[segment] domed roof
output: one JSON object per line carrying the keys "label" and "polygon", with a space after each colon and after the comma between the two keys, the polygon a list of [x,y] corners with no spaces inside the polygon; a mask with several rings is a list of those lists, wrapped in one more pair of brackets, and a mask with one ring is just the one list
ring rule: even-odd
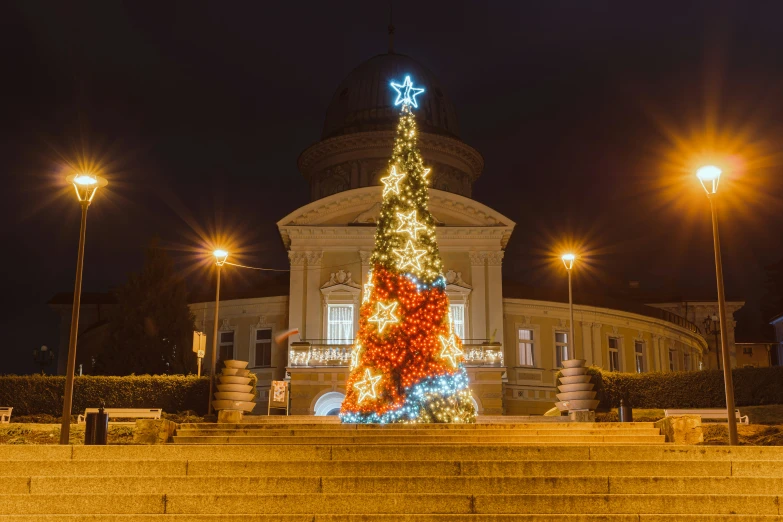
{"label": "domed roof", "polygon": [[337,89],[327,110],[322,139],[359,132],[395,129],[399,118],[399,108],[393,105],[396,95],[389,85],[391,81],[403,82],[405,76],[409,75],[416,86],[424,87],[426,91],[417,97],[419,107],[415,111],[420,129],[424,132],[445,135],[457,138],[459,134],[456,111],[455,107],[445,95],[436,78],[429,70],[408,56],[390,53],[375,56],[354,69],[343,81]]}

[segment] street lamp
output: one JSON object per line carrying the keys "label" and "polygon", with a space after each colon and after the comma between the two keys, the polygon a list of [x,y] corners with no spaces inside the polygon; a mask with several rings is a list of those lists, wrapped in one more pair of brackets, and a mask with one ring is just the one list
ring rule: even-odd
{"label": "street lamp", "polygon": [[573,309],[572,286],[572,276],[571,274],[576,256],[572,253],[567,253],[562,256],[562,260],[567,271],[568,275],[569,310],[570,316],[570,337],[568,345],[573,347],[570,354],[565,355],[575,356],[575,346],[576,346],[574,334],[574,318]]}
{"label": "street lamp", "polygon": [[44,375],[44,371],[46,367],[50,365],[53,360],[54,355],[53,351],[49,350],[47,346],[43,345],[39,349],[37,348],[33,350],[33,357],[35,362],[40,366],[41,370],[41,375]]}
{"label": "street lamp", "polygon": [[229,252],[219,249],[213,252],[217,269],[216,292],[213,331],[213,348],[211,356],[211,366],[210,381],[208,403],[208,414],[212,414],[212,402],[213,390],[216,368],[216,355],[218,344],[218,320],[219,308],[220,280],[221,268],[226,261]]}
{"label": "street lamp", "polygon": [[85,242],[87,210],[98,189],[107,185],[107,180],[91,173],[81,173],[68,176],[65,180],[72,184],[81,207],[81,217],[79,243],[78,249],[74,295],[66,372],[66,381],[63,405],[63,411],[61,425],[60,444],[69,444],[70,418],[72,406],[78,330],[78,321],[79,317]]}
{"label": "street lamp", "polygon": [[729,445],[738,445],[737,428],[735,414],[735,405],[730,356],[728,350],[726,324],[725,298],[717,212],[717,193],[720,176],[722,172],[718,167],[710,165],[699,168],[696,174],[705,190],[710,203],[714,245],[714,250],[717,286],[719,315],[719,320],[726,400],[728,413]]}

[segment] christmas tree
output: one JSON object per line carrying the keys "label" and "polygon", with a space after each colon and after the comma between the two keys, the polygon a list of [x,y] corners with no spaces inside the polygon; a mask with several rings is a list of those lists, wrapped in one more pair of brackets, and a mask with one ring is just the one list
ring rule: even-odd
{"label": "christmas tree", "polygon": [[391,83],[397,94],[396,104],[402,107],[388,173],[381,181],[383,185],[383,200],[375,236],[375,245],[371,261],[372,267],[364,288],[357,338],[352,352],[351,371],[346,384],[346,395],[340,415],[343,422],[387,423],[392,422],[425,423],[433,422],[452,423],[475,422],[475,410],[470,396],[467,373],[462,364],[463,354],[461,341],[453,332],[435,230],[435,222],[428,208],[428,176],[430,169],[425,168],[417,144],[417,128],[413,109],[418,107],[416,97],[425,90],[414,87],[409,76],[402,84]]}

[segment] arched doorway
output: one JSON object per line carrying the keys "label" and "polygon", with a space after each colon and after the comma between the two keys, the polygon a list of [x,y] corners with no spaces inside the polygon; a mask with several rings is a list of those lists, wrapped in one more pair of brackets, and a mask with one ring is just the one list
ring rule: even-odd
{"label": "arched doorway", "polygon": [[330,416],[338,414],[343,401],[345,397],[344,393],[334,392],[328,392],[318,398],[314,406],[314,416]]}

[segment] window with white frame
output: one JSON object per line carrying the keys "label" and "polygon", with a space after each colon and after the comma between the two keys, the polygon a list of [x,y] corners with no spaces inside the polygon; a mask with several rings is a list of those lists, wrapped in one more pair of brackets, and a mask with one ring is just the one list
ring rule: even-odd
{"label": "window with white frame", "polygon": [[637,373],[643,373],[645,370],[644,350],[645,342],[636,340],[634,343],[635,358],[636,370]]}
{"label": "window with white frame", "polygon": [[569,341],[567,332],[555,332],[555,341],[556,363],[556,367],[562,367],[562,361],[570,359]]}
{"label": "window with white frame", "polygon": [[461,340],[465,339],[465,304],[451,304],[450,307],[451,319],[453,331]]}
{"label": "window with white frame", "polygon": [[354,308],[352,304],[329,304],[327,312],[327,342],[330,344],[350,344],[353,342],[354,330]]}
{"label": "window with white frame", "polygon": [[230,360],[234,359],[234,347],[235,331],[223,331],[219,333],[219,359],[224,360]]}
{"label": "window with white frame", "polygon": [[676,350],[674,349],[670,349],[669,352],[669,367],[670,371],[676,371],[677,369]]}
{"label": "window with white frame", "polygon": [[533,367],[535,366],[534,355],[534,333],[532,329],[520,328],[518,331],[518,362],[520,366],[528,366]]}
{"label": "window with white frame", "polygon": [[254,355],[255,355],[254,363],[256,367],[267,367],[271,366],[272,338],[272,332],[271,328],[261,328],[256,330],[255,335]]}
{"label": "window with white frame", "polygon": [[620,371],[620,339],[616,337],[608,337],[608,347],[609,371]]}

